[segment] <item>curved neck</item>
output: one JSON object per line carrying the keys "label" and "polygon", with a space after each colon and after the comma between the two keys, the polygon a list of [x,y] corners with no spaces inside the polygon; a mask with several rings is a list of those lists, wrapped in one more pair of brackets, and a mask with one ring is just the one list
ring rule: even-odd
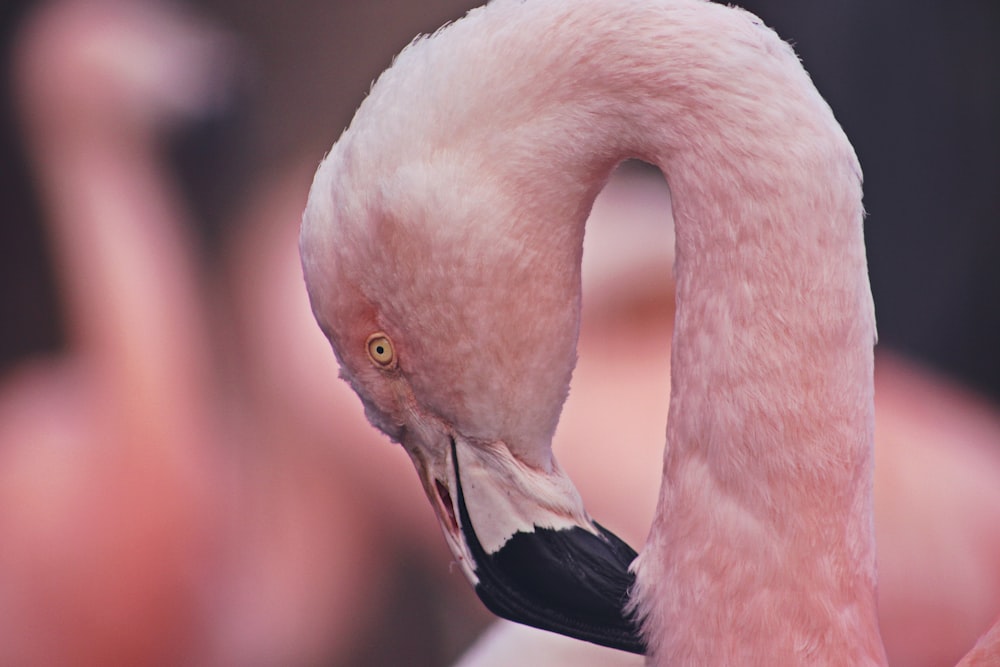
{"label": "curved neck", "polygon": [[[615,163],[635,156],[660,166],[671,188],[676,232],[677,311],[672,356],[672,389],[658,518],[638,565],[638,605],[656,664],[796,664],[807,657],[810,663],[882,664],[884,655],[877,629],[871,502],[873,315],[863,244],[860,172],[851,146],[791,50],[748,14],[701,1],[654,5],[537,6],[510,18],[524,51],[507,50],[508,67],[545,73],[545,79],[490,82],[503,90],[485,104],[508,100],[491,131],[451,124],[441,142],[475,139],[471,149],[525,201],[547,203],[524,217],[524,225],[548,231],[554,218],[578,221],[573,238],[553,235],[547,257],[577,258],[587,211]],[[569,275],[561,288],[578,290],[578,275]]]}
{"label": "curved neck", "polygon": [[[467,422],[509,435],[512,454],[542,468],[575,356],[583,228],[593,200],[617,162],[634,156],[659,165],[671,189],[675,221],[677,308],[672,356],[672,392],[658,517],[637,566],[636,604],[656,664],[878,664],[885,661],[876,622],[871,493],[873,313],[863,245],[860,171],[851,146],[791,50],[750,14],[701,0],[532,2],[495,0],[431,39],[435,48],[415,46],[403,52],[373,88],[344,138],[317,173],[317,181],[338,177],[337,192],[367,194],[309,203],[314,219],[336,219],[344,234],[365,238],[357,229],[375,209],[376,240],[433,249],[436,270],[421,284],[369,275],[367,255],[339,254],[340,270],[378,299],[385,322],[405,321],[410,340],[436,340],[440,331],[463,331],[477,346],[475,354],[461,355],[470,386],[452,387],[456,395],[477,397],[460,412]],[[426,345],[410,361],[415,392],[434,397],[433,387],[416,385],[453,361],[452,345],[439,357]],[[474,306],[475,318],[451,309],[408,309],[408,303],[436,303],[443,290]],[[311,240],[319,257],[335,253],[331,235]],[[313,301],[334,303],[333,296],[316,291]],[[446,415],[451,396],[431,408]],[[492,285],[503,274],[505,290]]]}
{"label": "curved neck", "polygon": [[[43,40],[22,55],[21,96],[24,130],[44,204],[69,330],[70,357],[83,364],[94,385],[109,393],[108,404],[116,406],[128,426],[146,435],[132,440],[145,451],[156,442],[173,452],[179,443],[197,444],[195,423],[204,423],[209,352],[204,337],[203,311],[192,244],[184,228],[184,213],[158,155],[158,129],[152,120],[115,106],[117,99],[101,87],[89,96],[79,97],[61,74],[78,44],[59,51],[62,60],[45,71],[38,69],[55,46]],[[101,73],[111,79],[118,73]],[[112,81],[124,87],[130,82]]]}

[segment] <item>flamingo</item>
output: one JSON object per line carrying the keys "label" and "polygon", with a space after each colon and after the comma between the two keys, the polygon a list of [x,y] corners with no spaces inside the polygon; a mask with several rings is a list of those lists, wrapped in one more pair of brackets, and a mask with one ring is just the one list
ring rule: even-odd
{"label": "flamingo", "polygon": [[[873,350],[876,334],[862,235],[861,171],[851,145],[789,46],[748,12],[699,0],[568,1],[498,0],[405,49],[379,80],[315,175],[303,217],[299,247],[311,306],[369,420],[409,453],[456,561],[488,608],[509,619],[646,656],[650,664],[886,664],[876,613],[876,566],[872,524]],[[640,555],[591,518],[550,448],[576,359],[584,220],[613,167],[628,157],[659,166],[670,186],[676,230],[676,312],[671,357],[671,390],[660,492],[653,524]],[[996,629],[966,659],[968,665],[998,650]]]}
{"label": "flamingo", "polygon": [[31,13],[12,48],[12,84],[43,204],[66,312],[69,348],[58,356],[30,361],[0,380],[0,627],[0,663],[10,665],[191,664],[195,647],[203,644],[204,593],[214,574],[214,540],[224,517],[217,504],[218,458],[209,453],[217,435],[206,374],[210,357],[203,331],[205,307],[197,283],[192,239],[186,234],[185,215],[158,152],[164,131],[211,110],[229,81],[221,36],[186,13],[147,3],[91,3],[51,2]]}
{"label": "flamingo", "polygon": [[[380,598],[361,582],[380,577],[385,565],[373,556],[377,522],[347,502],[351,479],[334,485],[301,430],[274,426],[287,421],[277,400],[258,410],[248,397],[272,380],[261,346],[227,335],[225,348],[239,363],[241,383],[222,371],[215,337],[242,307],[240,296],[226,299],[233,312],[219,306],[220,277],[204,274],[185,201],[165,163],[164,139],[189,122],[231,104],[238,52],[232,37],[189,9],[155,1],[103,2],[60,0],[33,9],[12,44],[12,91],[40,195],[64,304],[69,345],[60,354],[24,361],[0,380],[0,665],[288,665],[348,663]],[[240,279],[264,303],[283,276],[259,257]],[[273,223],[274,206],[257,201],[251,203]],[[351,432],[328,406],[340,434]],[[287,243],[298,269],[293,232]],[[267,328],[256,326],[253,336],[267,339]],[[311,320],[301,292],[302,315]]]}

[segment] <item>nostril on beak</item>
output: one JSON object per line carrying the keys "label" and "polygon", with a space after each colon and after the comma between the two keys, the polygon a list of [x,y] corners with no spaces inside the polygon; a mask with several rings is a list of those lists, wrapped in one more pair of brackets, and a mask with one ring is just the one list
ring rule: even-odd
{"label": "nostril on beak", "polygon": [[447,517],[450,529],[456,534],[460,531],[455,514],[454,507],[451,496],[446,486],[439,480],[435,479],[435,489],[440,503]]}

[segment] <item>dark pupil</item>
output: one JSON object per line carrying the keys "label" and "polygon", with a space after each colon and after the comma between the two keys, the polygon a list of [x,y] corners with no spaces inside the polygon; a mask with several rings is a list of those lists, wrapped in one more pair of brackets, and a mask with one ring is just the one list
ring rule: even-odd
{"label": "dark pupil", "polygon": [[384,347],[380,345],[376,347],[376,353],[380,355],[382,355],[384,352]]}

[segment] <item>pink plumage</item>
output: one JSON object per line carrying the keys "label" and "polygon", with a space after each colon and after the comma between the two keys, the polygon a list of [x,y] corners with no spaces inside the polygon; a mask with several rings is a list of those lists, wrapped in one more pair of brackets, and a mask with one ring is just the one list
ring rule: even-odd
{"label": "pink plumage", "polygon": [[[454,555],[487,604],[548,628],[521,599],[497,602],[494,591],[515,588],[504,553],[527,538],[571,534],[622,556],[615,541],[589,518],[577,493],[552,456],[550,445],[573,370],[580,313],[580,264],[584,224],[594,198],[617,163],[632,156],[659,165],[671,189],[676,230],[677,311],[671,363],[672,385],[660,500],[649,538],[632,570],[628,608],[641,619],[643,645],[653,665],[794,664],[885,665],[876,612],[875,546],[872,527],[873,349],[876,333],[862,236],[861,171],[851,146],[790,47],[747,12],[697,0],[534,2],[497,1],[406,49],[382,77],[317,172],[303,221],[301,250],[312,306],[371,422],[404,445],[416,466]],[[564,608],[546,592],[540,599],[576,636],[634,651],[635,644],[588,621],[563,622]],[[365,348],[374,335],[392,344],[391,367]]]}

